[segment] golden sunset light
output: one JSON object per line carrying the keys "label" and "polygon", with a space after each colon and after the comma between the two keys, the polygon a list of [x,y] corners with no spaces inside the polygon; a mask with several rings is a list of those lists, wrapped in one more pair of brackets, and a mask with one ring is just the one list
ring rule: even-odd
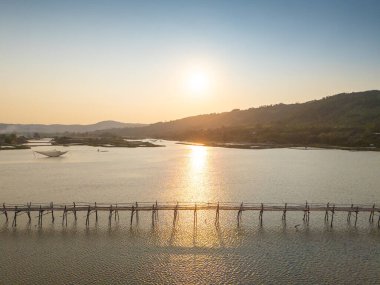
{"label": "golden sunset light", "polygon": [[60,0],[0,0],[0,284],[7,284],[289,284],[379,284],[380,246],[380,0],[190,0]]}

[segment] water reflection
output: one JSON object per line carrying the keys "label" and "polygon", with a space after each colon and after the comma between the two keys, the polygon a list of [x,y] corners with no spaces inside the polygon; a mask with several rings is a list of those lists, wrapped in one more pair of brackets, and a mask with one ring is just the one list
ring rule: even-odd
{"label": "water reflection", "polygon": [[207,161],[208,151],[207,153],[207,148],[203,146],[190,146],[190,152],[189,156],[190,160],[191,172],[194,174],[196,174],[204,172]]}
{"label": "water reflection", "polygon": [[189,151],[187,165],[187,171],[186,173],[187,177],[186,181],[188,182],[186,186],[187,194],[184,198],[188,201],[208,201],[210,196],[209,193],[211,188],[207,187],[209,178],[209,170],[208,172],[209,164],[209,157],[208,148],[203,146],[190,146]]}

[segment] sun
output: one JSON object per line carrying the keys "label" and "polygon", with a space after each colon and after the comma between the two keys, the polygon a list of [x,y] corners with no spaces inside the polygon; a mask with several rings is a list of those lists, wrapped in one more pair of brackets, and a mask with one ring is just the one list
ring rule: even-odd
{"label": "sun", "polygon": [[208,74],[204,71],[200,70],[196,70],[189,73],[186,80],[186,87],[187,91],[194,95],[198,95],[205,94],[209,91],[210,85],[210,78]]}

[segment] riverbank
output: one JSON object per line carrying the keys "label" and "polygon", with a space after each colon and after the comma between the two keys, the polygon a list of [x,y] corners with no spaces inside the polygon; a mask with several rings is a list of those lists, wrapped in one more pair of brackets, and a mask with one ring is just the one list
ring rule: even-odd
{"label": "riverbank", "polygon": [[260,143],[262,144],[242,143],[235,143],[229,142],[231,143],[209,142],[204,143],[194,142],[177,142],[177,144],[188,145],[216,147],[226,148],[245,149],[269,149],[288,148],[304,150],[319,149],[335,149],[339,150],[358,151],[380,151],[380,148],[374,147],[350,147],[344,146],[322,145],[310,145],[304,146],[306,145],[288,144],[266,144]]}

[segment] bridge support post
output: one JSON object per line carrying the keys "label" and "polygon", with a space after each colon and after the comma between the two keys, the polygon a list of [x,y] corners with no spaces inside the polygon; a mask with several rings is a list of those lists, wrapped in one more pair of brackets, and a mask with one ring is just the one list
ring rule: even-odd
{"label": "bridge support post", "polygon": [[193,217],[193,224],[195,228],[197,225],[197,205],[195,202]]}
{"label": "bridge support post", "polygon": [[356,214],[355,217],[355,228],[357,225],[357,221],[358,217],[359,209],[360,208],[356,207],[355,214]]}
{"label": "bridge support post", "polygon": [[331,222],[330,226],[332,229],[333,225],[333,221],[335,212],[335,204],[334,204],[331,211],[332,215],[331,218]]}
{"label": "bridge support post", "polygon": [[219,210],[220,212],[219,202],[218,202],[216,210],[215,223],[215,225],[218,225],[219,223]]}
{"label": "bridge support post", "polygon": [[134,205],[132,205],[131,213],[130,224],[132,227],[133,221],[134,212],[135,210]]}
{"label": "bridge support post", "polygon": [[77,220],[76,205],[74,201],[73,204],[73,210],[75,221],[77,221]]}
{"label": "bridge support post", "polygon": [[31,221],[31,217],[30,213],[31,203],[27,203],[27,209],[28,207],[27,213],[29,221],[30,224]]}
{"label": "bridge support post", "polygon": [[260,226],[262,226],[263,222],[263,215],[264,209],[264,205],[265,204],[261,203],[261,207],[259,216]]}
{"label": "bridge support post", "polygon": [[17,214],[18,210],[17,212],[17,206],[15,206],[14,215],[13,222],[12,223],[12,227],[16,227],[17,225]]}
{"label": "bridge support post", "polygon": [[98,221],[98,215],[97,204],[95,201],[95,210],[96,220],[96,224]]}
{"label": "bridge support post", "polygon": [[51,202],[50,206],[51,208],[51,212],[52,222],[53,224],[55,220],[54,213],[54,209],[53,211],[54,206],[53,208],[53,202]]}
{"label": "bridge support post", "polygon": [[325,221],[326,223],[329,219],[329,203],[327,203],[325,213]]}
{"label": "bridge support post", "polygon": [[136,210],[135,208],[136,214],[136,222],[138,225],[139,221],[139,215],[138,204],[136,201]]}
{"label": "bridge support post", "polygon": [[6,210],[5,203],[3,203],[3,212],[6,218],[7,223],[8,221],[8,214]]}
{"label": "bridge support post", "polygon": [[154,228],[155,224],[155,204],[153,204],[152,207],[152,225]]}
{"label": "bridge support post", "polygon": [[177,221],[178,217],[178,201],[174,210],[173,223],[173,225],[175,225]]}
{"label": "bridge support post", "polygon": [[86,219],[86,226],[89,226],[89,218],[91,209],[89,204],[89,206],[88,207]]}
{"label": "bridge support post", "polygon": [[282,220],[285,221],[286,221],[286,217],[287,207],[287,203],[285,203],[284,210],[283,211]]}
{"label": "bridge support post", "polygon": [[369,220],[370,223],[373,223],[374,219],[375,205],[376,204],[373,204],[372,209],[370,213]]}

